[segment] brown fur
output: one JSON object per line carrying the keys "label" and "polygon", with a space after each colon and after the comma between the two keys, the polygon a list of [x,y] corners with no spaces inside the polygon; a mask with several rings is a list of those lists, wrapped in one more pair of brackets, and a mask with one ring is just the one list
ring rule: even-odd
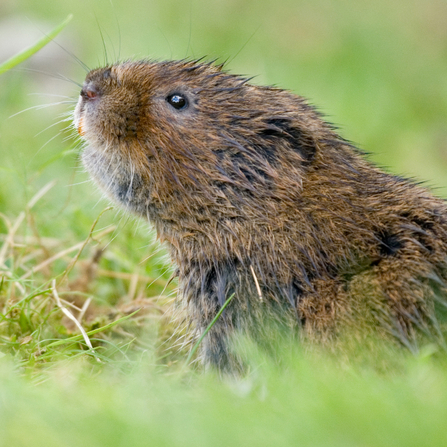
{"label": "brown fur", "polygon": [[[254,86],[241,77],[230,75],[213,65],[194,62],[160,62],[142,61],[122,63],[92,71],[87,76],[75,114],[75,125],[88,143],[82,156],[85,166],[107,195],[130,211],[146,218],[155,225],[159,239],[166,242],[179,274],[179,298],[188,305],[190,318],[200,330],[204,329],[228,297],[235,292],[235,297],[206,339],[203,350],[204,360],[225,370],[234,360],[228,351],[228,339],[235,330],[260,338],[267,318],[276,320],[281,326],[298,327],[311,339],[330,340],[348,327],[394,336],[410,347],[414,344],[417,331],[423,330],[436,339],[438,328],[434,311],[437,300],[445,304],[447,270],[447,210],[445,202],[412,182],[383,172],[365,160],[358,150],[340,137],[302,98],[280,89]],[[165,99],[175,92],[187,97],[188,106],[181,111],[174,108]]]}

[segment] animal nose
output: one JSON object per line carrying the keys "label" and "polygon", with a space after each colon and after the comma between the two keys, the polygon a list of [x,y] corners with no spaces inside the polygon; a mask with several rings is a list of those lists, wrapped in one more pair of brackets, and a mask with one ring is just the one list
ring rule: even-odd
{"label": "animal nose", "polygon": [[100,96],[100,91],[98,87],[93,83],[89,83],[85,85],[84,85],[80,93],[80,96],[86,100],[93,100],[99,96]]}

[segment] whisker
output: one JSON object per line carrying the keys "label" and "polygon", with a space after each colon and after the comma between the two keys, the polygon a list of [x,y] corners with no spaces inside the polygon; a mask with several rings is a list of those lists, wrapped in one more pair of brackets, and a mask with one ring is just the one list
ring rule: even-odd
{"label": "whisker", "polygon": [[230,64],[243,50],[246,46],[251,40],[259,30],[261,28],[262,24],[260,24],[250,36],[240,49],[239,49],[233,57],[226,62],[226,64]]}
{"label": "whisker", "polygon": [[92,180],[90,179],[86,179],[88,180],[77,182],[78,183],[73,183],[65,185],[65,187],[71,187],[69,188],[76,186],[88,183],[92,183]]}
{"label": "whisker", "polygon": [[39,135],[53,127],[69,120],[68,118],[64,118],[66,119],[62,119],[48,126],[33,136],[35,137],[39,136]]}
{"label": "whisker", "polygon": [[45,147],[52,141],[60,135],[61,135],[62,131],[59,132],[51,138],[39,148],[39,150],[35,153],[31,159],[31,160]]}
{"label": "whisker", "polygon": [[[73,140],[77,138],[79,136],[70,134],[66,136],[62,139],[63,144],[64,143],[69,142],[71,140]],[[74,149],[76,149],[75,147]]]}
{"label": "whisker", "polygon": [[69,99],[73,101],[74,102],[76,102],[76,100],[69,96],[55,94],[45,93],[41,93],[38,92],[34,93],[28,93],[28,96],[48,96],[62,98]]}
{"label": "whisker", "polygon": [[82,86],[73,80],[62,75],[58,73],[54,73],[46,72],[42,70],[35,69],[23,67],[19,67],[21,68],[14,68],[9,71],[15,71],[20,72],[22,71],[35,73],[44,75],[52,78],[55,79],[68,82],[75,85],[82,87]]}
{"label": "whisker", "polygon": [[189,22],[189,33],[188,42],[185,55],[185,59],[187,56],[190,48],[192,33],[192,0],[190,0]]}
{"label": "whisker", "polygon": [[[73,53],[60,44],[54,39],[50,37],[51,42],[55,44],[71,57],[87,72],[91,71],[89,67],[82,61]],[[41,30],[34,24],[34,25],[44,36],[49,37],[48,34],[45,33]]]}
{"label": "whisker", "polygon": [[61,78],[62,79],[68,81],[66,82],[70,82],[76,85],[82,89],[83,85],[59,73],[57,73]]}
{"label": "whisker", "polygon": [[113,0],[109,0],[110,3],[112,7],[117,25],[118,31],[119,41],[118,56],[117,60],[120,60],[121,50],[121,31],[119,22],[114,5],[112,1]]}
{"label": "whisker", "polygon": [[105,59],[105,65],[108,66],[108,57],[107,50],[104,37],[102,31],[102,30],[95,12],[95,18],[98,28],[101,38],[103,46],[104,55]]}
{"label": "whisker", "polygon": [[60,102],[45,104],[37,105],[29,107],[12,115],[8,117],[8,119],[12,118],[25,112],[31,110],[39,110],[44,109],[48,107],[64,104],[70,104],[70,103],[66,101],[62,101]]}
{"label": "whisker", "polygon": [[105,32],[105,33],[108,38],[108,41],[109,39],[111,45],[112,45],[113,54],[114,56],[114,60],[117,60],[117,57],[115,49],[113,42],[113,41],[110,35],[107,31],[106,29]]}

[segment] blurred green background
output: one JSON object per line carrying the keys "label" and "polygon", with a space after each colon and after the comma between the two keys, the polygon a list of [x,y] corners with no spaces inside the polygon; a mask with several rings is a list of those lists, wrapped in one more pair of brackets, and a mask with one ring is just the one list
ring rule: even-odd
{"label": "blurred green background", "polygon": [[[0,4],[0,62],[31,44],[72,13],[74,18],[56,39],[63,49],[52,43],[16,69],[0,76],[0,212],[8,218],[0,221],[1,242],[6,241],[7,220],[14,220],[35,193],[51,180],[58,182],[35,206],[19,230],[19,236],[51,237],[57,248],[33,248],[7,260],[10,277],[23,275],[23,265],[30,266],[87,237],[94,220],[106,205],[79,163],[80,147],[67,119],[74,107],[85,73],[70,52],[92,68],[117,59],[150,57],[160,59],[205,57],[225,61],[230,72],[255,76],[254,83],[278,85],[308,98],[331,122],[339,126],[341,135],[371,154],[369,158],[394,173],[425,181],[440,195],[447,198],[447,4],[446,0],[283,0],[185,0],[74,0],[2,0]],[[49,321],[44,305],[51,298],[48,290],[39,297],[35,290],[48,287],[48,281],[66,268],[69,258],[21,284],[26,298],[8,323],[0,318],[0,446],[143,445],[202,445],[423,446],[446,445],[447,401],[445,355],[436,361],[434,347],[426,347],[415,357],[404,351],[385,350],[373,355],[366,349],[336,357],[295,351],[297,347],[283,346],[284,363],[272,366],[267,359],[254,355],[251,373],[241,381],[223,380],[211,374],[185,376],[166,361],[161,371],[156,347],[167,334],[143,336],[131,323],[119,332],[125,346],[116,340],[117,333],[96,342],[101,346],[118,345],[120,358],[101,350],[106,366],[97,365],[78,345],[46,352],[38,350],[42,339],[70,336],[57,308],[52,310]],[[144,282],[141,294],[150,298],[161,292],[169,273],[149,238],[146,224],[125,225],[121,212],[104,214],[98,227],[105,228],[112,223],[120,225],[100,262],[103,269],[163,278],[148,289]],[[138,295],[128,281],[101,276],[85,288],[97,305],[107,303],[106,313]],[[0,306],[15,305],[21,290],[8,280],[0,284]],[[70,274],[71,286],[82,273],[82,267]],[[160,315],[165,307],[152,307],[148,314]],[[86,262],[94,255],[89,252],[79,261]],[[142,317],[143,327],[153,327]]]}

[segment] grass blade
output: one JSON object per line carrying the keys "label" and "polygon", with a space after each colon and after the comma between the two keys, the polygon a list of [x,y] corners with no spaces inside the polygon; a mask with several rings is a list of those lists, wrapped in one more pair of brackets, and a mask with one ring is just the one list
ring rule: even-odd
{"label": "grass blade", "polygon": [[47,34],[40,39],[33,45],[25,49],[1,64],[0,67],[0,74],[4,73],[22,62],[30,57],[46,45],[55,38],[70,21],[74,17],[70,14],[62,23],[57,26]]}
{"label": "grass blade", "polygon": [[189,354],[187,360],[186,359],[186,364],[188,364],[191,360],[194,354],[198,348],[200,344],[206,335],[218,319],[235,294],[233,293],[225,302],[214,318],[208,326],[195,344],[193,348]]}
{"label": "grass blade", "polygon": [[[90,331],[86,333],[89,337],[97,333],[102,332],[113,327],[118,324],[130,318],[141,310],[139,309],[134,312],[126,316],[120,318],[111,323],[108,324],[100,328]],[[44,346],[47,348],[62,345],[67,343],[80,341],[84,338],[82,334],[78,335],[64,339],[55,341]]]}

